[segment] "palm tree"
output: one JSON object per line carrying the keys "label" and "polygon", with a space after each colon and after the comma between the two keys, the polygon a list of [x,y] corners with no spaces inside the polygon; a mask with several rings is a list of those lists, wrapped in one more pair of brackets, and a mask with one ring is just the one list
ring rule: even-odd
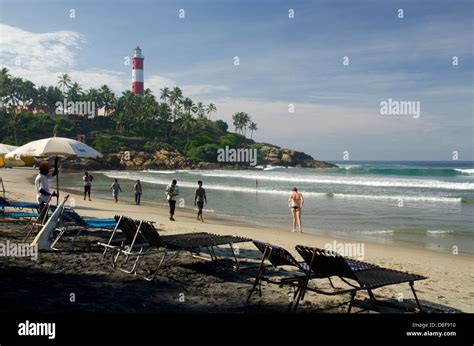
{"label": "palm tree", "polygon": [[12,115],[13,123],[13,128],[15,143],[17,146],[17,129],[18,111],[17,106],[18,106],[22,96],[20,95],[22,94],[21,90],[23,82],[24,81],[20,78],[15,77],[10,80],[8,93],[5,98],[6,102],[11,105],[8,112]]}
{"label": "palm tree", "polygon": [[31,106],[35,106],[37,104],[38,98],[38,93],[35,87],[34,83],[28,80],[23,80],[19,79],[21,80],[18,85],[18,96],[19,100],[18,100],[21,104],[27,108]]}
{"label": "palm tree", "polygon": [[196,113],[197,109],[197,107],[190,98],[185,98],[182,102],[183,108],[187,114],[191,114],[191,112]]}
{"label": "palm tree", "polygon": [[83,96],[83,99],[88,102],[94,102],[95,106],[94,108],[95,110],[95,114],[93,114],[94,118],[97,114],[98,109],[103,107],[102,101],[101,99],[101,95],[98,90],[94,88],[89,88],[91,89],[87,90]]}
{"label": "palm tree", "polygon": [[196,105],[196,111],[199,118],[203,118],[205,113],[206,109],[203,103],[202,102],[198,102]]}
{"label": "palm tree", "polygon": [[99,90],[100,98],[104,108],[104,115],[108,115],[108,113],[116,107],[116,103],[117,101],[115,95],[107,85],[103,85]]}
{"label": "palm tree", "polygon": [[246,136],[247,129],[249,124],[251,120],[250,116],[246,113],[244,112],[242,115],[242,127],[244,131],[244,136]]}
{"label": "palm tree", "polygon": [[207,106],[207,110],[206,111],[209,117],[210,120],[211,114],[212,113],[217,111],[217,110],[216,106],[212,103],[211,103]]}
{"label": "palm tree", "polygon": [[194,128],[195,124],[195,120],[189,113],[185,113],[182,117],[181,119],[181,123],[180,127],[183,131],[187,132],[187,140],[186,149],[189,145],[190,135],[190,133]]}
{"label": "palm tree", "polygon": [[60,88],[62,88],[63,95],[64,93],[65,95],[65,90],[70,86],[72,81],[71,80],[70,76],[67,74],[65,73],[58,77],[59,79],[58,83],[57,83]]}
{"label": "palm tree", "polygon": [[164,101],[164,102],[168,102],[168,101],[170,97],[170,91],[168,87],[167,87],[160,89],[160,99]]}
{"label": "palm tree", "polygon": [[11,85],[11,76],[7,68],[2,68],[0,72],[0,98],[3,100],[9,94],[9,90]]}
{"label": "palm tree", "polygon": [[181,103],[183,99],[183,95],[182,91],[179,87],[175,87],[171,92],[169,98],[170,105],[173,106],[173,121],[175,121],[179,112],[179,108]]}
{"label": "palm tree", "polygon": [[241,120],[240,113],[236,113],[232,115],[233,123],[235,130],[236,133],[238,133],[240,132],[240,128]]}
{"label": "palm tree", "polygon": [[244,130],[247,131],[247,127],[250,121],[250,117],[247,113],[243,112],[239,112],[232,115],[234,127],[236,132],[241,134],[244,135]]}
{"label": "palm tree", "polygon": [[10,73],[9,75],[9,70],[7,68],[3,67],[0,71],[0,77],[2,80],[5,79],[10,79],[11,77]]}
{"label": "palm tree", "polygon": [[253,136],[253,132],[258,130],[257,124],[255,122],[251,121],[249,125],[249,129],[251,132],[251,138],[250,136],[251,140]]}
{"label": "palm tree", "polygon": [[140,104],[138,112],[138,119],[142,124],[142,136],[144,136],[146,127],[148,125],[151,127],[153,123],[151,122],[155,117],[157,113],[158,105],[154,95],[153,96],[152,92],[150,88],[145,89],[143,97],[140,100]]}
{"label": "palm tree", "polygon": [[82,87],[76,82],[70,86],[67,94],[69,101],[71,101],[75,102],[79,100],[83,94]]}
{"label": "palm tree", "polygon": [[56,104],[59,100],[62,102],[64,98],[61,90],[57,87],[50,86],[46,88],[45,86],[38,87],[38,104],[42,109],[42,110],[51,115],[54,115],[56,110]]}
{"label": "palm tree", "polygon": [[139,104],[138,99],[141,97],[134,95],[130,90],[126,90],[128,91],[123,92],[118,102],[118,111],[114,113],[113,119],[116,123],[117,128],[121,134],[124,130],[128,130],[125,125],[132,123],[137,114]]}
{"label": "palm tree", "polygon": [[171,119],[172,115],[172,112],[170,107],[167,103],[163,102],[159,104],[158,109],[158,115],[160,120],[163,121],[164,135],[164,141],[167,142],[168,137],[167,133],[167,129],[168,123]]}

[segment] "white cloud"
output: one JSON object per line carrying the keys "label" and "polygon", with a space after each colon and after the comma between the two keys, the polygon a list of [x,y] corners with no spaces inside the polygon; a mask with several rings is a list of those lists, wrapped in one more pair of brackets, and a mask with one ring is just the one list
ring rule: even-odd
{"label": "white cloud", "polygon": [[184,85],[182,88],[184,94],[190,96],[202,96],[211,94],[217,92],[223,91],[227,91],[228,89],[229,88],[223,85],[200,84],[195,84],[193,85]]}
{"label": "white cloud", "polygon": [[[130,88],[130,82],[126,82],[125,73],[108,70],[98,69],[89,69],[80,71],[76,70],[66,72],[70,75],[72,80],[77,82],[81,85],[84,90],[92,87],[97,88],[105,84],[109,86],[115,93],[120,93],[129,88]],[[57,78],[56,76],[55,82],[57,82]]]}
{"label": "white cloud", "polygon": [[75,52],[85,40],[83,36],[76,32],[70,31],[62,31],[46,33],[35,33],[23,30],[19,28],[3,24],[0,24],[0,35],[1,39],[0,50],[0,57],[2,65],[11,66],[20,66],[25,69],[34,70],[43,70],[53,68],[72,67],[75,63]]}
{"label": "white cloud", "polygon": [[69,31],[64,31],[41,33],[35,33],[23,30],[19,28],[0,23],[1,42],[0,53],[1,64],[9,69],[12,75],[32,80],[37,85],[56,85],[60,74],[67,73],[85,89],[107,84],[116,91],[122,90],[127,87],[124,77],[124,73],[106,70],[97,69],[75,70],[76,54],[80,49],[81,44],[85,43],[85,38],[77,32]]}
{"label": "white cloud", "polygon": [[[315,104],[317,103],[294,103],[294,113],[289,113],[288,102],[261,99],[229,98],[219,99],[205,100],[205,103],[214,102],[217,107],[217,118],[221,118],[229,124],[230,130],[233,130],[232,119],[232,114],[240,111],[247,112],[258,125],[259,129],[254,135],[255,140],[272,143],[282,146],[315,153],[331,153],[326,149],[320,149],[327,147],[329,142],[335,144],[334,140],[353,148],[355,142],[370,142],[372,137],[376,137],[382,135],[399,137],[425,135],[433,131],[434,127],[427,113],[423,113],[420,119],[414,119],[409,116],[382,116],[379,112],[379,105],[375,103],[373,108],[363,107],[349,107]],[[382,147],[385,143],[379,143]]]}
{"label": "white cloud", "polygon": [[[86,40],[80,33],[71,31],[64,31],[41,33],[36,33],[0,23],[0,61],[2,67],[7,67],[12,75],[30,80],[37,85],[56,85],[60,74],[65,73],[69,74],[72,80],[79,83],[83,89],[96,88],[106,84],[118,94],[131,87],[131,76],[121,71],[116,71],[94,68],[79,70],[74,68],[76,64],[76,55]],[[178,83],[172,79],[156,74],[145,76],[145,87],[154,91],[155,95],[159,95],[159,90],[164,87],[175,87]],[[222,86],[207,84],[189,84],[182,87],[183,93],[187,96],[197,96],[227,89]]]}

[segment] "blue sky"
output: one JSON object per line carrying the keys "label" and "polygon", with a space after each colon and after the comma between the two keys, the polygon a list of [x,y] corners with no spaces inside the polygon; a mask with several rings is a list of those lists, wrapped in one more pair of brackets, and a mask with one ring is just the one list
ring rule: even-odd
{"label": "blue sky", "polygon": [[[456,150],[461,160],[474,160],[473,75],[473,1],[465,1],[294,1],[197,0],[191,1],[44,1],[0,0],[1,38],[0,63],[17,75],[28,78],[39,84],[55,84],[59,73],[66,72],[86,88],[106,83],[118,92],[130,87],[131,67],[124,64],[124,59],[138,43],[145,54],[145,85],[157,93],[160,87],[179,85],[194,101],[214,102],[219,110],[215,117],[231,122],[231,114],[240,111],[248,112],[260,126],[255,139],[307,152],[319,159],[340,160],[345,150],[353,160],[450,160]],[[388,99],[420,102],[421,114],[419,120],[409,116],[382,116],[379,103]],[[295,9],[295,19],[288,18],[288,9]],[[404,9],[404,19],[397,18],[397,9]],[[452,66],[452,56],[459,57],[459,66]],[[179,9],[185,9],[185,19],[178,18]],[[343,56],[349,56],[349,66],[342,65]],[[288,113],[288,104],[294,104],[295,113]],[[239,56],[240,65],[235,67],[232,60]],[[74,9],[76,18],[70,18],[70,9]]]}

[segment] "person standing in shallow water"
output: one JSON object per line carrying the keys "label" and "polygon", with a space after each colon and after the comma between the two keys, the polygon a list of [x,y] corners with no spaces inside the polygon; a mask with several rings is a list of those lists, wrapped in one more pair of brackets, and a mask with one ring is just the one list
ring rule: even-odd
{"label": "person standing in shallow water", "polygon": [[204,188],[202,188],[202,181],[198,181],[198,187],[195,191],[195,199],[194,203],[195,207],[196,205],[198,206],[198,210],[197,219],[199,221],[204,222],[203,217],[203,212],[202,212],[204,204],[205,202],[207,205],[207,200],[206,193]]}
{"label": "person standing in shallow water", "polygon": [[292,232],[296,232],[296,225],[298,225],[298,229],[300,233],[302,233],[301,210],[304,204],[304,199],[302,194],[298,192],[296,187],[292,187],[290,195],[288,201],[288,205],[291,211],[293,224]]}
{"label": "person standing in shallow water", "polygon": [[175,221],[174,216],[176,204],[177,197],[179,194],[179,188],[177,185],[177,181],[173,180],[171,184],[167,186],[165,191],[169,206],[170,212],[170,218],[168,218],[172,221]]}
{"label": "person standing in shallow water", "polygon": [[134,186],[135,197],[135,201],[136,205],[140,205],[142,192],[142,186],[140,180],[137,180]]}

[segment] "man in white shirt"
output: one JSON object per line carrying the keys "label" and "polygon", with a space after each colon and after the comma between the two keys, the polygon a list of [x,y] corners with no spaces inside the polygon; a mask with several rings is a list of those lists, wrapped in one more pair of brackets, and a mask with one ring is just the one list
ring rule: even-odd
{"label": "man in white shirt", "polygon": [[179,188],[177,185],[177,181],[173,180],[171,184],[166,187],[166,194],[169,205],[170,211],[170,218],[168,218],[172,221],[175,221],[174,216],[177,197],[179,194]]}
{"label": "man in white shirt", "polygon": [[41,217],[44,217],[43,213],[46,211],[45,208],[46,204],[49,202],[50,196],[57,197],[57,192],[50,193],[49,188],[49,182],[48,178],[50,167],[47,162],[42,162],[39,167],[39,173],[35,179],[35,188],[37,196],[37,201],[40,207],[40,213]]}

